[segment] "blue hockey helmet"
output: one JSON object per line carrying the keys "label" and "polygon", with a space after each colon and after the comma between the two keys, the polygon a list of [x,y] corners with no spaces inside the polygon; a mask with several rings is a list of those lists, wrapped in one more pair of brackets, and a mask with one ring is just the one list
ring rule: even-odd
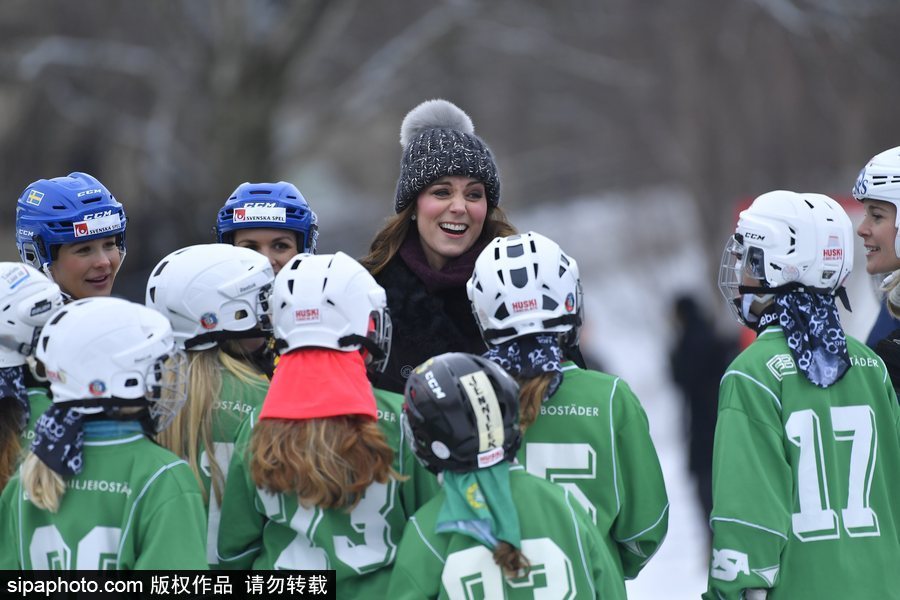
{"label": "blue hockey helmet", "polygon": [[35,181],[26,188],[18,199],[16,213],[16,239],[18,251],[23,262],[46,272],[56,255],[56,246],[77,243],[114,236],[124,258],[125,244],[126,217],[123,207],[100,181],[91,175],[74,171],[67,176]]}
{"label": "blue hockey helmet", "polygon": [[298,253],[315,253],[318,235],[317,216],[311,209],[303,196],[293,184],[283,181],[276,183],[252,183],[246,182],[238,186],[217,214],[216,233],[218,243],[233,243],[233,232],[240,229],[261,228],[287,229],[297,234]]}

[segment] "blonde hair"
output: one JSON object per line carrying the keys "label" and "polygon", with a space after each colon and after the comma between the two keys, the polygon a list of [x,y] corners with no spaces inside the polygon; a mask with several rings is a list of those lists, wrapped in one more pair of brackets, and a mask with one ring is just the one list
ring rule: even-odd
{"label": "blonde hair", "polygon": [[896,319],[900,319],[900,270],[895,270],[882,281],[881,290],[886,296],[888,309],[891,315]]}
{"label": "blonde hair", "polygon": [[[375,236],[370,246],[369,253],[358,261],[374,276],[382,271],[399,250],[408,234],[417,203],[413,201],[399,213],[388,218],[386,224]],[[503,210],[497,206],[488,205],[487,213],[482,231],[478,241],[489,241],[497,237],[504,237],[515,234],[516,230],[509,222]]]}
{"label": "blonde hair", "polygon": [[22,415],[22,410],[16,401],[2,401],[0,405],[0,491],[2,491],[15,469],[18,458],[21,451],[20,436],[17,425]]}
{"label": "blonde hair", "polygon": [[[39,508],[53,513],[57,512],[66,488],[66,482],[60,474],[53,470],[36,455],[29,451],[23,462],[21,480],[30,501]],[[140,407],[124,407],[117,410],[119,414],[126,415],[130,414],[138,415],[147,409]]]}
{"label": "blonde hair", "polygon": [[369,418],[359,415],[344,415],[326,418],[303,420],[271,419],[260,420],[253,429],[250,445],[250,473],[255,484],[273,493],[295,493],[303,507],[316,506],[324,508],[346,508],[348,512],[359,502],[364,492],[373,482],[386,483],[390,477],[399,481],[407,479],[392,468],[394,453],[377,423]]}
{"label": "blonde hair", "polygon": [[66,488],[62,476],[54,471],[32,452],[28,452],[22,464],[22,483],[30,501],[39,508],[53,513],[57,512]]}
{"label": "blonde hair", "polygon": [[[212,420],[214,402],[220,398],[222,390],[222,368],[235,376],[241,383],[248,384],[261,381],[262,374],[249,364],[226,353],[223,349],[217,347],[206,350],[188,353],[190,364],[190,373],[188,387],[188,400],[185,407],[176,414],[170,427],[157,435],[157,442],[187,461],[204,495],[204,501],[208,501],[208,494],[203,484],[200,462],[201,452],[205,451],[209,464],[211,488],[217,500],[221,504],[227,465],[219,465],[216,459],[213,445]],[[243,393],[243,389],[235,392]]]}

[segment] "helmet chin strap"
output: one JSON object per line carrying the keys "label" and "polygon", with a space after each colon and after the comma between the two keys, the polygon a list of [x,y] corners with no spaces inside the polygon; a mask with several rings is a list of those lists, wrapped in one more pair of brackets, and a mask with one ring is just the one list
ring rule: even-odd
{"label": "helmet chin strap", "polygon": [[743,294],[742,299],[741,312],[747,323],[754,323],[758,321],[759,317],[752,310],[754,304],[758,303],[759,308],[774,299],[774,294],[756,295],[758,294]]}

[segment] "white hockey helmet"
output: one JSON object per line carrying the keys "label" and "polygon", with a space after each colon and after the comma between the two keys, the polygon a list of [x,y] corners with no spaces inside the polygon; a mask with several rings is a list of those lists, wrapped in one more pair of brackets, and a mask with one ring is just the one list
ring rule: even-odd
{"label": "white hockey helmet", "polygon": [[163,314],[171,323],[179,346],[188,350],[203,350],[214,347],[221,340],[248,337],[262,337],[270,327],[268,303],[274,276],[270,261],[263,255],[250,249],[227,244],[203,244],[186,247],[171,253],[160,261],[154,269],[147,283],[146,304]]}
{"label": "white hockey helmet", "polygon": [[522,234],[495,238],[481,253],[476,261],[473,275],[467,283],[467,293],[484,340],[488,345],[495,345],[526,334],[555,332],[566,333],[566,345],[576,342],[583,319],[582,293],[577,262],[562,251],[558,244],[535,231]]}
{"label": "white hockey helmet", "polygon": [[32,354],[41,329],[53,313],[63,305],[63,297],[59,287],[43,274],[32,266],[17,262],[0,262],[0,367],[11,367],[24,365],[28,356]]}
{"label": "white hockey helmet", "polygon": [[365,349],[368,353],[367,362],[370,370],[381,371],[389,356],[391,341],[391,323],[385,291],[362,265],[343,252],[322,255],[300,254],[291,259],[281,270],[275,279],[271,302],[276,345],[282,353],[302,347],[318,347],[344,351]]}
{"label": "white hockey helmet", "polygon": [[35,355],[43,365],[49,380],[54,403],[68,405],[82,413],[98,413],[109,407],[148,406],[157,432],[167,427],[186,399],[187,363],[184,353],[177,348],[170,323],[159,313],[139,304],[112,297],[92,297],[73,302],[58,310],[42,330]]}
{"label": "white hockey helmet", "polygon": [[897,208],[895,220],[895,226],[898,230],[895,240],[895,253],[900,258],[900,145],[880,153],[873,157],[860,172],[851,193],[858,201],[871,200],[878,200],[892,203]]}
{"label": "white hockey helmet", "polygon": [[840,291],[851,271],[853,262],[854,234],[850,218],[837,202],[826,195],[779,190],[766,193],[755,199],[750,207],[740,213],[736,230],[727,243],[720,266],[719,289],[732,308],[738,321],[746,325],[746,316],[739,306],[743,295],[748,292],[763,300],[780,291],[802,287],[813,292],[834,294]]}

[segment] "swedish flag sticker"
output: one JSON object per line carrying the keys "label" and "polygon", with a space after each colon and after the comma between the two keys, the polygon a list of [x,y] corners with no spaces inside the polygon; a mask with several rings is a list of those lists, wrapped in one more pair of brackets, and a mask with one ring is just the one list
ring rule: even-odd
{"label": "swedish flag sticker", "polygon": [[30,190],[30,191],[26,199],[27,203],[32,205],[39,206],[44,196],[44,193],[36,190]]}

